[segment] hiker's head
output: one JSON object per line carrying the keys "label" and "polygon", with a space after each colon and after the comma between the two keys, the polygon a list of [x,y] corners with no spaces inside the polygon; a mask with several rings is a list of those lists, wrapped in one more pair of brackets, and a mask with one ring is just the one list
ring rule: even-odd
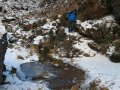
{"label": "hiker's head", "polygon": [[78,12],[77,9],[74,9],[72,12],[76,14]]}
{"label": "hiker's head", "polygon": [[74,13],[76,15],[77,14],[77,10],[75,9],[71,11],[68,11],[68,13]]}

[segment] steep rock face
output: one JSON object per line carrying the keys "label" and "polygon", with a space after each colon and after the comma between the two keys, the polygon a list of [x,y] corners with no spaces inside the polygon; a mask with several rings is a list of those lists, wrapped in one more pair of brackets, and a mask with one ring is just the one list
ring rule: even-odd
{"label": "steep rock face", "polygon": [[7,33],[3,34],[2,38],[0,40],[0,83],[2,83],[4,79],[3,74],[4,69],[5,71],[4,58],[5,60],[5,55],[8,43],[7,40]]}
{"label": "steep rock face", "polygon": [[7,34],[5,28],[6,27],[2,25],[1,20],[0,22],[0,83],[2,83],[4,79],[3,76],[3,72],[5,69],[4,60],[7,47],[8,44],[7,39]]}
{"label": "steep rock face", "polygon": [[109,12],[113,14],[117,22],[120,24],[120,0],[101,0],[102,5],[106,7],[109,11]]}
{"label": "steep rock face", "polygon": [[120,24],[120,0],[111,0],[112,12],[115,17],[116,21]]}

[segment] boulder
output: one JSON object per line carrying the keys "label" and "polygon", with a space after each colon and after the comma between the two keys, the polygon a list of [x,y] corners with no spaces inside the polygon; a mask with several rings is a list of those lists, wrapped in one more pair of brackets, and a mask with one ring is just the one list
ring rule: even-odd
{"label": "boulder", "polygon": [[0,83],[2,83],[3,82],[5,78],[4,77],[3,72],[5,69],[4,60],[7,47],[8,44],[7,39],[7,34],[4,26],[2,24],[0,20]]}
{"label": "boulder", "polygon": [[111,14],[113,14],[115,18],[117,23],[120,24],[120,0],[101,0],[101,4],[107,8]]}
{"label": "boulder", "polygon": [[111,0],[112,13],[113,14],[115,18],[117,23],[120,24],[120,0]]}
{"label": "boulder", "polygon": [[3,72],[5,69],[4,60],[7,47],[8,44],[7,39],[7,33],[6,33],[4,34],[3,34],[2,38],[0,40],[0,82],[1,84],[4,80],[4,77]]}

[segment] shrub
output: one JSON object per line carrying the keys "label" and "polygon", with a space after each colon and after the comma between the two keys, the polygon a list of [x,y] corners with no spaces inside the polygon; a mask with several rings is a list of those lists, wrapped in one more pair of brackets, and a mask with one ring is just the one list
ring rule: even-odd
{"label": "shrub", "polygon": [[29,54],[32,56],[34,53],[39,53],[39,46],[34,44],[32,45],[31,45]]}
{"label": "shrub", "polygon": [[98,87],[101,81],[99,80],[92,80],[94,81],[90,82],[90,85],[89,90],[99,90]]}
{"label": "shrub", "polygon": [[61,23],[60,21],[60,26],[62,26],[66,27],[67,25],[66,12],[65,15],[64,13],[60,19]]}
{"label": "shrub", "polygon": [[28,31],[32,29],[33,29],[32,24],[26,24],[28,25],[24,25],[22,26],[24,31]]}
{"label": "shrub", "polygon": [[101,24],[103,25],[98,25],[97,29],[98,27],[98,30],[96,31],[99,31],[94,33],[95,37],[93,38],[95,42],[99,43],[102,44],[100,43],[110,44],[112,41],[112,37],[111,30],[106,27],[106,24]]}
{"label": "shrub", "polygon": [[102,54],[106,54],[107,50],[109,46],[110,45],[103,44],[99,44],[92,42],[87,44],[89,45],[88,46],[92,49]]}
{"label": "shrub", "polygon": [[41,25],[37,22],[34,22],[32,25],[33,30],[34,29],[40,26]]}
{"label": "shrub", "polygon": [[120,26],[116,25],[117,26],[112,27],[115,40],[117,38],[120,38]]}
{"label": "shrub", "polygon": [[120,40],[118,40],[120,39],[116,40],[115,45],[115,50],[118,54],[120,51]]}
{"label": "shrub", "polygon": [[17,68],[13,67],[12,68],[10,72],[12,74],[16,74],[17,72]]}
{"label": "shrub", "polygon": [[46,19],[41,19],[31,24],[28,22],[28,24],[20,23],[20,27],[21,25],[24,31],[28,31],[32,29],[36,29],[36,28],[41,26],[45,24],[46,23]]}
{"label": "shrub", "polygon": [[[63,42],[64,49],[69,52],[71,51],[72,47],[74,41],[73,36],[70,36],[70,37],[66,37]],[[69,40],[67,39],[69,38]]]}

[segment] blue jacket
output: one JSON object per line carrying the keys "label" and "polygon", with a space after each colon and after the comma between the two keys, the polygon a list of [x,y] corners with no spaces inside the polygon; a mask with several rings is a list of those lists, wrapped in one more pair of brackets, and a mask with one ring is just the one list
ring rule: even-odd
{"label": "blue jacket", "polygon": [[72,22],[76,22],[77,17],[75,13],[76,12],[68,12],[66,15],[68,21]]}

